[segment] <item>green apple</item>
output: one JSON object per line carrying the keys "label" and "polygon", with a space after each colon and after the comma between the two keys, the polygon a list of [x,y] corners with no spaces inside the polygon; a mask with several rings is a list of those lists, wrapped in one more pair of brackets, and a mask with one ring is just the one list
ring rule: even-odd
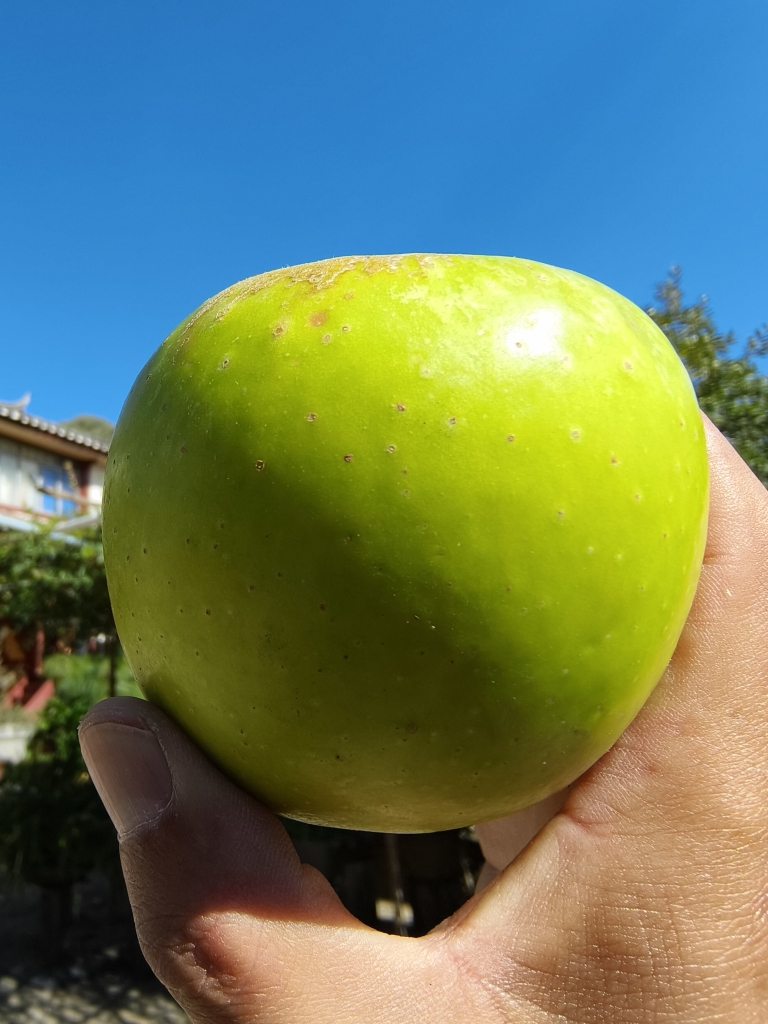
{"label": "green apple", "polygon": [[705,543],[708,479],[703,431],[691,382],[664,335],[640,309],[611,290],[579,274],[521,259],[477,256],[407,255],[341,258],[276,271],[243,281],[205,303],[167,338],[138,377],[120,418],[109,458],[104,506],[105,558],[117,625],[128,660],[146,696],[167,711],[228,775],[282,814],[316,823],[383,831],[439,830],[504,816],[569,784],[611,746],[647,699],[673,652],[694,596]]}

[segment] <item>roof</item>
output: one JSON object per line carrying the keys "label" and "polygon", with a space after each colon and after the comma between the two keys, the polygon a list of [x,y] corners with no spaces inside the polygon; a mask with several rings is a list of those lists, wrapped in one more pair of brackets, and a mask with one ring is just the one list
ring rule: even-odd
{"label": "roof", "polygon": [[104,464],[109,447],[108,443],[94,439],[50,421],[34,416],[28,415],[19,404],[10,404],[2,403],[0,407],[0,434],[21,442],[34,445],[77,460]]}
{"label": "roof", "polygon": [[[5,530],[10,530],[24,532],[40,532],[40,525],[30,521],[20,519],[6,514],[0,513],[0,531]],[[49,535],[55,539],[61,540],[69,544],[81,545],[81,543],[78,539],[66,533],[56,530]],[[86,525],[93,525],[90,522]]]}

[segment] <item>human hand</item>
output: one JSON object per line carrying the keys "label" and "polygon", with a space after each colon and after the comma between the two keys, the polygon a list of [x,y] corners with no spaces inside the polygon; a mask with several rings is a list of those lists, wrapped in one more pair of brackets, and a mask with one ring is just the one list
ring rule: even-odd
{"label": "human hand", "polygon": [[[518,1024],[696,1022],[764,1024],[768,1015],[768,494],[715,429],[707,423],[712,488],[709,538],[698,594],[675,655],[655,693],[616,744],[569,792],[562,808],[502,873],[443,925],[422,939],[385,935],[356,922],[318,871],[301,864],[278,819],[222,776],[162,713],[147,703],[127,698],[104,702],[90,712],[80,729],[86,762],[120,834],[122,860],[140,939],[149,963],[194,1020],[238,1024],[376,1024],[380,1022]],[[515,855],[514,833],[525,819],[479,827],[489,860],[499,870]]]}

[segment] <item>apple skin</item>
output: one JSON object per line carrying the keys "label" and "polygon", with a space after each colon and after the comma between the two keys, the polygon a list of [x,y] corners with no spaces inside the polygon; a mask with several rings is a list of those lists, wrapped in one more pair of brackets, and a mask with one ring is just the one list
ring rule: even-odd
{"label": "apple skin", "polygon": [[641,310],[609,288],[576,273],[512,257],[420,255],[336,258],[243,280],[204,304],[169,336],[139,375],[122,411],[109,456],[104,504],[104,543],[109,585],[121,642],[143,693],[168,712],[227,774],[277,812],[313,823],[398,833],[447,829],[506,815],[562,789],[598,759],[630,723],[665,670],[691,606],[703,555],[709,492],[704,434],[690,379],[665,337]]}

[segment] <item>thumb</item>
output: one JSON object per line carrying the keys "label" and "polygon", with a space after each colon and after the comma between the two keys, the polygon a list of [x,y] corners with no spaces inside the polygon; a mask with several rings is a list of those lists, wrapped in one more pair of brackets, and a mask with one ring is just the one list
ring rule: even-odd
{"label": "thumb", "polygon": [[[243,973],[243,948],[254,958],[280,922],[311,927],[333,925],[367,931],[346,911],[323,876],[313,868],[302,865],[279,819],[234,785],[209,762],[162,711],[134,697],[101,702],[87,714],[80,728],[81,745],[89,772],[118,831],[123,867],[142,949],[153,970],[182,1003],[208,1018],[214,1005],[232,1003],[226,986],[237,986]],[[279,965],[262,955],[256,975],[250,974],[248,983],[266,988],[282,984]]]}

